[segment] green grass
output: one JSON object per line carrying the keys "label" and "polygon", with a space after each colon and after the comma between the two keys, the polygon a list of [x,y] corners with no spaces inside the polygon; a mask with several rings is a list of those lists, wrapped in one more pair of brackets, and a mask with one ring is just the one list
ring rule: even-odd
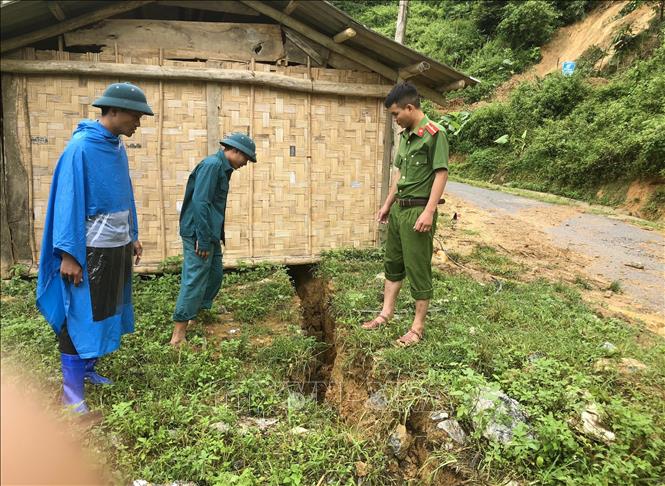
{"label": "green grass", "polygon": [[[194,481],[200,484],[286,484],[297,485],[316,484],[323,475],[333,484],[352,484],[356,461],[363,461],[373,466],[367,480],[377,485],[385,454],[375,443],[355,437],[346,426],[340,424],[333,409],[300,392],[310,366],[325,346],[300,331],[298,310],[293,307],[294,291],[284,267],[263,265],[253,269],[245,267],[226,275],[226,285],[216,305],[226,305],[243,331],[243,338],[222,341],[207,339],[203,322],[194,327],[189,338],[190,346],[177,353],[167,347],[172,325],[171,315],[178,291],[179,275],[172,273],[135,279],[136,333],[123,337],[123,344],[118,351],[100,360],[98,370],[116,382],[112,387],[91,387],[87,389],[87,399],[91,408],[103,411],[104,421],[89,439],[91,445],[100,450],[119,485],[141,478],[156,483],[169,483],[175,480]],[[3,300],[1,333],[3,362],[31,370],[42,385],[55,396],[60,385],[59,360],[53,334],[34,307],[34,281],[17,278],[2,283]],[[269,343],[261,347],[252,345],[251,336],[262,329],[260,320],[267,317],[282,322],[284,330]],[[245,417],[276,417],[280,422],[269,433],[251,429],[244,435],[238,425]],[[220,421],[228,424],[231,431],[222,433],[212,426]],[[299,436],[290,431],[298,425],[310,432]]]}
{"label": "green grass", "polygon": [[[327,346],[302,333],[292,287],[283,266],[263,265],[228,274],[217,305],[225,305],[243,331],[240,338],[220,341],[208,338],[203,323],[194,327],[188,347],[177,353],[166,347],[171,329],[171,314],[180,283],[177,273],[135,279],[136,333],[125,337],[121,349],[100,361],[99,370],[116,381],[111,388],[88,388],[88,403],[104,413],[104,421],[88,439],[90,446],[101,451],[119,484],[141,478],[158,484],[178,480],[209,484],[318,484],[357,484],[356,462],[369,466],[364,484],[405,484],[393,471],[397,464],[386,447],[386,436],[397,423],[409,423],[421,411],[447,409],[458,419],[471,438],[464,449],[449,450],[440,442],[429,443],[428,466],[433,473],[457,466],[485,484],[513,477],[534,484],[655,484],[665,473],[661,459],[665,454],[665,341],[621,320],[599,317],[582,301],[576,288],[554,282],[519,283],[520,268],[489,247],[479,248],[473,257],[486,271],[512,276],[501,288],[435,271],[434,292],[424,343],[404,351],[392,344],[409,327],[415,306],[405,287],[398,300],[398,312],[390,325],[371,333],[358,327],[369,309],[379,309],[382,296],[382,250],[346,249],[325,254],[315,274],[331,283],[326,299],[336,323],[337,368],[369,393],[383,389],[388,405],[371,428],[343,422],[333,404],[315,400],[301,387]],[[33,306],[34,281],[17,276],[2,283],[2,360],[32,370],[43,386],[55,393],[60,384],[55,338]],[[528,415],[529,433],[517,433],[508,445],[484,439],[471,411],[480,387],[497,387],[521,403]],[[616,442],[606,445],[585,435],[576,424],[581,411],[592,402],[602,411],[603,425],[616,434]],[[253,429],[243,434],[239,425],[248,417],[276,417],[279,423],[265,434]],[[252,338],[275,330],[264,325],[267,319],[283,323],[283,330],[261,347]],[[636,358],[648,367],[632,375],[618,371],[621,358]],[[597,371],[593,363],[602,358],[610,360],[609,371]],[[291,431],[298,425],[310,431],[302,436]],[[606,341],[617,347],[611,354],[602,347]],[[229,431],[218,431],[219,423],[229,424]]]}
{"label": "green grass", "polygon": [[[357,324],[364,316],[357,312],[358,306],[380,309],[380,299],[375,276],[381,269],[380,259],[374,254],[355,264],[353,273],[339,272],[346,255],[331,253],[322,261],[320,275],[331,279],[336,290],[331,302],[338,324],[338,346],[344,349],[344,361],[350,369],[361,363],[370,380],[383,384],[390,408],[398,416],[409,416],[409,407],[416,406],[432,410],[453,408],[465,429],[472,432],[472,448],[481,452],[480,472],[486,479],[516,476],[540,484],[649,484],[665,474],[661,459],[665,453],[665,426],[663,398],[665,391],[665,343],[662,338],[644,334],[639,327],[616,319],[601,318],[588,308],[574,287],[542,281],[530,284],[507,282],[498,293],[494,286],[480,284],[465,277],[435,273],[435,293],[427,326],[425,342],[407,352],[391,345],[409,327],[414,305],[404,290],[399,299],[397,317],[386,327],[374,333],[362,332]],[[470,410],[479,388],[488,385],[499,387],[524,406],[528,414],[532,434],[519,436],[507,445],[489,442],[473,429]],[[618,435],[616,442],[609,445],[599,443],[585,435],[573,424],[589,403],[599,404],[605,414],[603,424]],[[592,365],[608,353],[602,347],[607,340],[621,350],[610,358],[615,365],[622,356],[637,359],[648,366],[643,373],[627,376],[617,371],[597,372]],[[445,456],[445,449],[435,449],[433,453]]]}

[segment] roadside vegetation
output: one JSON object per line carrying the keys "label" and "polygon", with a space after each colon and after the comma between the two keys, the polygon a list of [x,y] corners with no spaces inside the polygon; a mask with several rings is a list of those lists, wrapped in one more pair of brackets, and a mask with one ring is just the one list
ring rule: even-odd
{"label": "roadside vegetation", "polygon": [[[609,206],[632,205],[631,214],[656,221],[665,215],[665,136],[665,31],[660,13],[664,2],[639,0],[628,2],[618,15],[623,16],[646,4],[658,10],[650,28],[636,34],[629,23],[614,33],[610,54],[594,45],[580,56],[574,76],[566,77],[558,72],[518,85],[505,101],[489,101],[496,88],[515,74],[522,72],[541,59],[540,49],[558,28],[580,20],[594,8],[602,8],[602,2],[582,0],[495,0],[462,1],[444,0],[420,1],[411,0],[405,44],[481,80],[480,85],[448,94],[450,99],[462,97],[465,103],[453,112],[440,113],[432,104],[426,103],[429,116],[443,124],[451,142],[451,176],[550,193]],[[397,2],[378,1],[366,2],[340,0],[333,2],[364,24],[390,37],[394,36]],[[635,182],[649,190],[627,200],[630,185]]]}

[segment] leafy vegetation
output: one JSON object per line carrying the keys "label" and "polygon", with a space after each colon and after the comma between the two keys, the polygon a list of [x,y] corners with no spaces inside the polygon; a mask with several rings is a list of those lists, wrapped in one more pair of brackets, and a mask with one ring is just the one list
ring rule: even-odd
{"label": "leafy vegetation", "polygon": [[[472,88],[450,94],[451,98],[462,96],[467,102],[477,101],[491,95],[495,88],[513,74],[519,72],[540,59],[539,47],[548,40],[556,28],[582,18],[586,11],[594,5],[592,0],[412,0],[409,4],[409,13],[405,44],[435,59],[448,64],[481,80],[480,84]],[[387,0],[334,0],[334,4],[352,16],[361,23],[389,37],[394,38],[398,2]]]}
{"label": "leafy vegetation", "polygon": [[[455,150],[467,156],[464,163],[453,168],[460,176],[501,183],[510,182],[529,189],[550,192],[580,199],[597,200],[598,189],[604,185],[620,183],[624,191],[630,181],[637,179],[657,179],[665,177],[665,108],[665,45],[661,42],[650,58],[639,61],[606,83],[596,86],[591,86],[583,72],[570,77],[554,73],[541,80],[520,85],[505,103],[492,103],[475,111],[453,142]],[[657,213],[658,196],[654,196],[652,212]],[[622,202],[622,198],[617,196],[616,201],[601,201],[611,203]]]}

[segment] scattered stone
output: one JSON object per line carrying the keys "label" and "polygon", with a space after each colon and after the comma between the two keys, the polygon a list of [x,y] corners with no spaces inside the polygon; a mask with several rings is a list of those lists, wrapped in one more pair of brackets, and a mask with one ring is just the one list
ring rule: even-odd
{"label": "scattered stone", "polygon": [[385,274],[383,271],[375,276],[375,281],[383,283],[385,280]]}
{"label": "scattered stone", "polygon": [[300,426],[296,426],[290,430],[291,433],[295,435],[304,435],[309,433],[310,430]]}
{"label": "scattered stone", "polygon": [[608,444],[615,441],[615,434],[601,426],[601,417],[596,404],[590,404],[581,414],[581,419],[582,431],[591,437]]}
{"label": "scattered stone", "polygon": [[138,479],[133,481],[132,486],[148,486],[151,484],[147,481],[142,479]]}
{"label": "scattered stone", "polygon": [[430,415],[430,419],[436,422],[438,422],[449,418],[449,416],[448,412],[444,411],[432,411]]}
{"label": "scattered stone", "polygon": [[233,328],[228,330],[228,334],[233,335],[239,332],[239,329],[235,328]]}
{"label": "scattered stone", "polygon": [[613,369],[612,362],[610,359],[605,358],[601,358],[594,363],[594,370],[598,372],[607,371]]}
{"label": "scattered stone", "polygon": [[389,445],[396,457],[401,460],[405,458],[408,451],[413,441],[413,438],[404,425],[399,424],[392,433],[389,438]]}
{"label": "scattered stone", "polygon": [[260,431],[264,432],[271,428],[279,422],[279,418],[256,418],[254,419],[253,419],[256,425],[259,429]]}
{"label": "scattered stone", "polygon": [[459,444],[464,444],[466,441],[467,435],[461,427],[458,421],[454,419],[449,419],[441,422],[437,424],[437,428],[445,431],[448,436],[455,442]]}
{"label": "scattered stone", "polygon": [[609,371],[616,369],[621,373],[625,375],[631,375],[647,369],[647,367],[644,363],[632,358],[622,358],[615,366],[615,362],[607,358],[601,358],[594,363],[594,370],[598,372]]}
{"label": "scattered stone", "polygon": [[374,393],[368,398],[366,403],[369,408],[377,410],[385,410],[388,405],[388,401],[383,390],[379,390]]}
{"label": "scattered stone", "polygon": [[212,424],[211,427],[222,433],[228,433],[231,429],[230,425],[224,422],[219,422]]}
{"label": "scattered stone", "polygon": [[370,471],[370,467],[365,462],[359,461],[355,463],[355,473],[357,477],[364,477],[368,475]]}
{"label": "scattered stone", "polygon": [[528,363],[532,364],[532,363],[536,362],[544,357],[545,356],[541,353],[536,352],[528,355],[527,358]]}
{"label": "scattered stone", "polygon": [[605,298],[611,298],[613,296],[613,292],[611,290],[607,290],[604,295]]}
{"label": "scattered stone", "polygon": [[253,428],[258,430],[264,433],[274,426],[279,422],[279,418],[264,418],[244,417],[238,422],[237,431],[239,434],[244,435],[250,432]]}
{"label": "scattered stone", "polygon": [[476,426],[486,422],[480,419],[487,415],[489,419],[483,431],[483,436],[488,439],[497,441],[503,443],[507,443],[512,440],[514,431],[518,424],[527,424],[527,417],[519,403],[500,390],[496,390],[489,387],[484,387],[479,390],[479,396],[473,408],[473,421]]}
{"label": "scattered stone", "polygon": [[637,262],[637,261],[635,262],[631,262],[625,263],[625,267],[626,266],[638,269],[643,269],[645,268],[643,264],[641,262]]}
{"label": "scattered stone", "polygon": [[305,407],[307,399],[302,393],[298,392],[290,391],[287,400],[287,407],[291,410],[299,410]]}
{"label": "scattered stone", "polygon": [[604,342],[601,347],[602,349],[606,351],[610,354],[615,354],[618,350],[618,349],[613,343],[609,342]]}
{"label": "scattered stone", "polygon": [[648,367],[644,363],[632,358],[622,358],[620,361],[620,371],[625,372],[623,373],[631,374],[639,372],[644,370]]}
{"label": "scattered stone", "polygon": [[469,334],[474,335],[476,334],[476,328],[472,326],[472,327],[469,328]]}

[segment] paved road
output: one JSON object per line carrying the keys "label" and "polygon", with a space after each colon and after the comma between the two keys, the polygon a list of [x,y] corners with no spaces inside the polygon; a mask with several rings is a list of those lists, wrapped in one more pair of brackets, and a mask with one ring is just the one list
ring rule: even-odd
{"label": "paved road", "polygon": [[[551,238],[555,246],[567,248],[595,259],[587,270],[591,274],[598,275],[610,281],[619,280],[626,295],[647,308],[662,315],[665,314],[665,238],[658,232],[645,230],[631,224],[619,221],[603,216],[579,213],[557,225],[542,227],[543,221],[536,222]],[[447,186],[446,191],[482,209],[496,213],[504,212],[513,217],[528,219],[529,215],[520,215],[526,209],[551,207],[556,210],[556,205],[496,191],[476,187],[451,181]],[[644,269],[632,268],[631,264],[642,265]]]}

